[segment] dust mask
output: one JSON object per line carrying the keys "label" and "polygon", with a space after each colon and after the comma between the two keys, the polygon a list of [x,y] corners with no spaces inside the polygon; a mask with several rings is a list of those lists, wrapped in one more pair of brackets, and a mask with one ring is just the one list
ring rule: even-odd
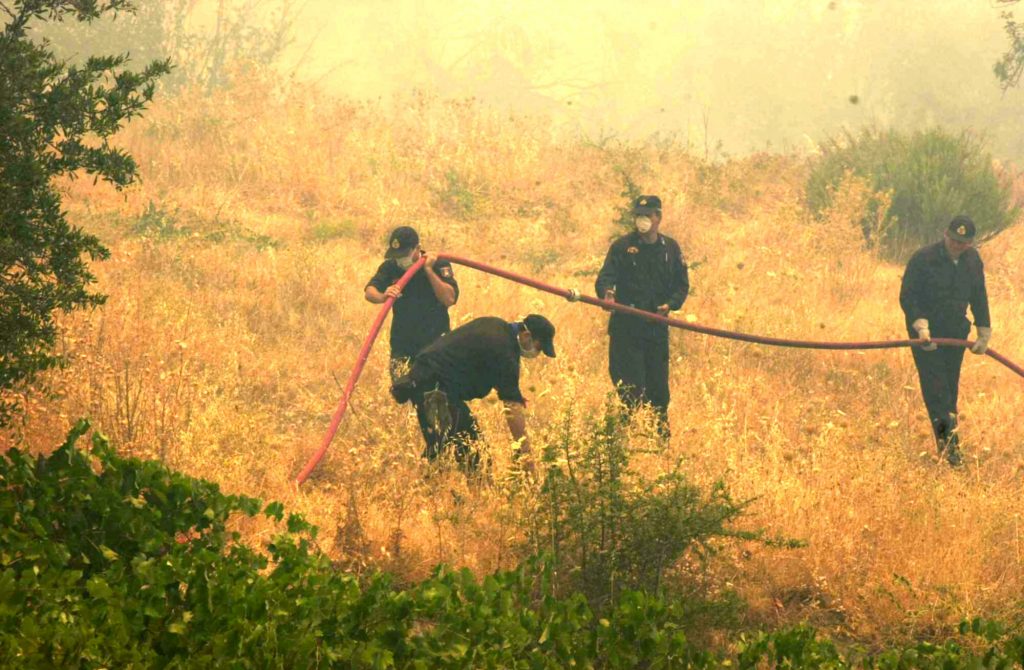
{"label": "dust mask", "polygon": [[409,255],[401,258],[395,259],[395,261],[399,268],[405,270],[411,267],[414,262],[413,257],[413,253]]}
{"label": "dust mask", "polygon": [[525,348],[520,345],[521,355],[522,357],[530,359],[535,358],[540,355],[541,352],[539,348],[534,347],[529,349]]}
{"label": "dust mask", "polygon": [[644,234],[648,233],[651,229],[653,224],[650,217],[644,216],[638,216],[635,220],[635,225],[636,229],[640,234]]}
{"label": "dust mask", "polygon": [[531,336],[531,346],[528,348],[524,346],[521,339],[519,340],[520,352],[522,357],[527,358],[536,358],[541,352],[535,341],[534,342]]}

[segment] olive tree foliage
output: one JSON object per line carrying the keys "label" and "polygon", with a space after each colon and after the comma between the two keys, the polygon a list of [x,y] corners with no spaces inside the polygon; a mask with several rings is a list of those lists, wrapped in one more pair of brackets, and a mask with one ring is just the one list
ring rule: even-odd
{"label": "olive tree foliage", "polygon": [[[1012,11],[1006,9],[1001,15],[1004,21],[1004,27],[1009,43],[1006,51],[993,67],[994,71],[1004,90],[1014,87],[1019,84],[1024,68],[1024,23],[1019,22]],[[999,4],[1007,6],[1017,5],[1020,0],[998,0]]]}
{"label": "olive tree foliage", "polygon": [[56,314],[98,305],[104,298],[89,289],[95,280],[89,269],[89,260],[104,259],[109,253],[96,237],[67,222],[55,179],[86,174],[121,188],[132,183],[137,175],[137,164],[123,150],[110,146],[110,138],[130,119],[139,115],[151,100],[157,79],[171,70],[168,61],[153,61],[139,70],[128,70],[128,54],[91,57],[74,66],[56,57],[49,41],[32,37],[32,26],[51,21],[88,21],[133,10],[132,0],[0,0],[0,195],[0,426],[9,421],[16,406],[13,393],[31,381],[39,371],[58,365]]}

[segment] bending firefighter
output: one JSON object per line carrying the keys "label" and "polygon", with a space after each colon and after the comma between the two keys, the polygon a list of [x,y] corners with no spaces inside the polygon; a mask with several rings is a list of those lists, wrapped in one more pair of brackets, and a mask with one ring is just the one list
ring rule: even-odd
{"label": "bending firefighter", "polygon": [[939,453],[954,467],[962,463],[957,426],[959,380],[964,351],[962,347],[941,347],[930,341],[932,337],[964,339],[969,335],[971,324],[965,316],[969,304],[977,329],[977,340],[970,350],[975,354],[985,354],[992,333],[983,262],[974,245],[976,229],[972,219],[962,215],[954,218],[941,241],[918,250],[909,261],[902,281],[900,301],[909,335],[927,342],[911,348],[923,396],[934,433]]}
{"label": "bending firefighter", "polygon": [[411,401],[426,420],[420,424],[426,445],[424,456],[433,461],[450,448],[454,448],[456,461],[465,469],[476,469],[479,464],[479,455],[469,445],[479,437],[478,427],[466,401],[485,397],[494,389],[504,404],[506,421],[513,439],[519,443],[518,457],[530,451],[526,431],[525,402],[519,385],[521,358],[533,358],[542,353],[555,358],[553,343],[556,328],[544,317],[532,313],[520,322],[508,322],[496,317],[479,317],[441,337],[416,356],[409,372],[395,380],[390,393],[399,404]]}

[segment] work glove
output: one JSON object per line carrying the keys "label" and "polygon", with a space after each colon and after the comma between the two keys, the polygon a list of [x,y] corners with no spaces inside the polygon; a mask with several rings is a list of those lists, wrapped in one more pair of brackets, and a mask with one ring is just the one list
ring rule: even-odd
{"label": "work glove", "polygon": [[991,327],[983,327],[979,326],[977,329],[977,339],[970,349],[972,353],[981,355],[987,351],[989,342],[991,338],[992,331]]}
{"label": "work glove", "polygon": [[[603,298],[604,302],[615,303],[615,289],[607,289],[604,294]],[[604,311],[612,311],[611,308],[603,307]]]}
{"label": "work glove", "polygon": [[938,345],[931,341],[928,319],[921,318],[916,320],[912,323],[912,327],[917,333],[919,339],[927,343],[920,346],[923,351],[935,351]]}

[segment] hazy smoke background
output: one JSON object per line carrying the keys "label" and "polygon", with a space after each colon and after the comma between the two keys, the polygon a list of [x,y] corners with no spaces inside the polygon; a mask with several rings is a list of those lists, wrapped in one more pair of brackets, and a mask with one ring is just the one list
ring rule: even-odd
{"label": "hazy smoke background", "polygon": [[[991,68],[1007,44],[998,0],[688,0],[311,0],[286,2],[239,0],[253,9],[251,21],[287,7],[293,19],[292,40],[276,64],[283,73],[338,95],[393,103],[414,88],[447,97],[472,97],[514,112],[548,115],[558,128],[593,136],[646,137],[654,133],[674,134],[713,156],[763,150],[812,152],[817,141],[844,128],[856,129],[868,124],[909,129],[935,124],[985,133],[997,158],[1024,160],[1024,92],[1015,89],[1003,94]],[[215,30],[213,16],[218,3],[212,0],[148,0],[189,9],[189,21],[197,31]]]}

